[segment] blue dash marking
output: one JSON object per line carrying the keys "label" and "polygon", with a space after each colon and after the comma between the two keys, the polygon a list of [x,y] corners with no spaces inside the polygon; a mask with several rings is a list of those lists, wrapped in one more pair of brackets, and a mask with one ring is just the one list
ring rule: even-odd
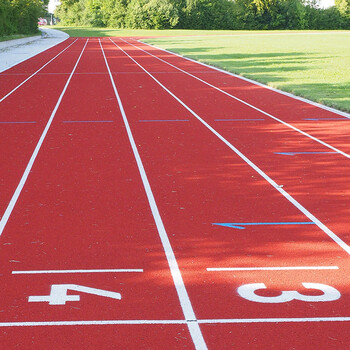
{"label": "blue dash marking", "polygon": [[213,121],[263,121],[266,119],[216,119]]}
{"label": "blue dash marking", "polygon": [[139,122],[188,122],[189,120],[176,119],[174,120],[139,120]]}
{"label": "blue dash marking", "polygon": [[11,122],[0,122],[0,124],[29,124],[38,123],[35,121],[27,121],[29,122],[25,121],[19,122],[9,121]]}
{"label": "blue dash marking", "polygon": [[307,225],[316,224],[313,222],[267,222],[265,223],[213,223],[213,225],[215,225],[233,228],[240,229],[245,229],[245,226],[250,226],[269,225]]}
{"label": "blue dash marking", "polygon": [[301,154],[334,154],[338,152],[273,152],[276,154],[291,156],[297,155],[299,154],[303,155]]}
{"label": "blue dash marking", "polygon": [[95,121],[91,120],[88,120],[84,121],[63,121],[63,123],[112,123],[113,121],[106,120],[106,121],[99,120]]}
{"label": "blue dash marking", "polygon": [[348,118],[344,117],[340,118],[306,118],[303,120],[314,121],[318,121],[327,120],[325,121],[334,120],[348,120]]}

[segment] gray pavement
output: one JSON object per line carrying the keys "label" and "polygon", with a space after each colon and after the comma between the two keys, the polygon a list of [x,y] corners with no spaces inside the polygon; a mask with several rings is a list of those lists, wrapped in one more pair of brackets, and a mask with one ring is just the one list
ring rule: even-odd
{"label": "gray pavement", "polygon": [[69,35],[61,31],[49,28],[40,28],[42,35],[26,38],[2,42],[0,42],[0,73],[24,61],[29,58],[34,56],[58,44],[69,38]]}

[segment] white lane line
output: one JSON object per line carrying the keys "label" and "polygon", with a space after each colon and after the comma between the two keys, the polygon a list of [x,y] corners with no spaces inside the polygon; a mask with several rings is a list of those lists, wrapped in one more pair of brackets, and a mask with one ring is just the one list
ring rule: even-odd
{"label": "white lane line", "polygon": [[[0,327],[32,327],[55,326],[92,326],[115,325],[182,325],[186,324],[189,325],[194,324],[193,322],[184,320],[82,320],[80,321],[50,321],[38,322],[34,321],[30,322],[0,322]],[[196,320],[200,324],[230,324],[253,323],[293,323],[316,322],[350,322],[350,317],[315,317],[311,318],[267,318],[245,319],[202,319]]]}
{"label": "white lane line", "polygon": [[292,267],[252,267],[246,268],[240,267],[236,267],[214,268],[207,268],[207,271],[219,272],[232,271],[279,271],[300,270],[337,270],[340,268],[337,266],[294,266]]}
{"label": "white lane line", "polygon": [[282,323],[313,322],[350,322],[350,317],[315,317],[311,318],[268,318],[246,319],[209,319],[197,320],[201,324],[218,324],[222,323],[226,324],[233,323]]}
{"label": "white lane line", "polygon": [[[123,119],[126,130],[134,155],[144,187],[149,203],[163,247],[174,283],[179,299],[186,320],[197,320],[190,300],[173,250],[171,245],[160,214],[147,176],[130,127],[123,105],[116,86],[104,51],[100,39],[99,40],[100,45],[105,62],[118,103]],[[196,349],[207,349],[202,333],[197,322],[189,327],[190,333]]]}
{"label": "white lane line", "polygon": [[333,240],[344,250],[350,255],[350,247],[317,218],[309,211],[304,207],[287,192],[274,181],[264,172],[248,158],[228,141],[219,133],[212,127],[207,123],[188,106],[179,98],[167,88],[151,74],[133,58],[126,52],[122,49],[114,42],[110,39],[118,48],[122,51],[136,64],[143,70],[156,82],[186,109],[207,128],[242,159],[262,177],[269,183],[289,201],[314,223]]}
{"label": "white lane line", "polygon": [[171,324],[169,325],[176,324],[185,324],[188,322],[184,320],[88,320],[84,321],[56,321],[34,322],[0,322],[0,327],[23,327],[46,326],[89,326],[98,325],[96,326],[105,325],[158,325]]}
{"label": "white lane line", "polygon": [[71,46],[79,39],[77,39],[74,41],[59,53],[53,58],[50,60],[44,65],[34,73],[26,79],[2,98],[0,99],[0,103],[4,100],[14,92],[18,89],[29,80],[44,68],[50,63],[54,60],[59,56]]}
{"label": "white lane line", "polygon": [[30,159],[19,183],[9,203],[3,216],[0,221],[0,236],[1,236],[9,218],[18,199],[30,173],[34,163],[43,143],[51,125],[57,111],[61,102],[70,82],[85,49],[89,39],[87,39],[85,44],[69,77],[64,87],[60,96],[52,113],[40,138]]}
{"label": "white lane line", "polygon": [[[299,101],[309,104],[336,114],[344,116],[346,118],[350,119],[350,114],[346,112],[341,111],[331,107],[327,106],[321,104],[302,97],[298,96],[292,94],[272,87],[259,82],[253,80],[219,68],[190,58],[164,49],[152,44],[142,42],[141,40],[131,39],[139,43],[141,43],[150,47],[152,47],[171,55],[174,55],[181,58],[208,68],[212,70],[204,73],[212,73],[213,70],[232,76],[238,79],[246,81],[254,85],[260,86],[267,89],[275,92],[279,94],[284,95]],[[202,73],[200,72],[193,72],[196,73]]]}
{"label": "white lane line", "polygon": [[12,271],[12,274],[16,275],[21,274],[64,274],[83,273],[130,273],[128,272],[135,273],[139,273],[143,272],[143,269],[82,269],[80,270],[39,270],[17,271]]}
{"label": "white lane line", "polygon": [[338,153],[350,159],[350,155],[327,143],[307,133],[284,121],[276,117],[271,114],[266,112],[259,108],[221,89],[192,74],[187,72],[176,66],[154,55],[123,39],[120,39],[128,44],[165,63],[174,68],[179,70],[184,73],[211,87],[232,98],[261,113],[288,127],[301,134],[319,143],[328,148],[333,150]]}

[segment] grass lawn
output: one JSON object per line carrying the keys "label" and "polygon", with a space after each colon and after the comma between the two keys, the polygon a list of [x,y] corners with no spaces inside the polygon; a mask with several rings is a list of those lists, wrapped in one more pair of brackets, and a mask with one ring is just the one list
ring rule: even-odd
{"label": "grass lawn", "polygon": [[189,30],[120,30],[104,28],[70,27],[60,27],[56,26],[53,28],[65,31],[72,36],[134,36],[143,38],[154,37],[142,40],[161,47],[255,80],[276,88],[343,110],[350,112],[350,31],[254,31],[211,31]]}
{"label": "grass lawn", "polygon": [[350,112],[350,32],[326,32],[300,32],[238,33],[227,36],[216,36],[177,38],[155,38],[144,40],[155,45],[210,64],[255,80],[276,88],[322,103],[326,105]]}

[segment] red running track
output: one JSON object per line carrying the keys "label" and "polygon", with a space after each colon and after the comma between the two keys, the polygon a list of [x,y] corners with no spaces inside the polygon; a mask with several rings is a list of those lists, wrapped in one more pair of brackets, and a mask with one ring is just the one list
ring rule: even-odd
{"label": "red running track", "polygon": [[0,176],[1,287],[0,341],[6,349],[287,349],[347,349],[350,343],[349,328],[349,204],[350,188],[347,180],[349,144],[344,137],[344,129],[350,124],[345,115],[329,111],[130,39],[82,39],[68,41],[1,74],[1,98],[12,92],[0,104],[0,125],[2,158]]}

